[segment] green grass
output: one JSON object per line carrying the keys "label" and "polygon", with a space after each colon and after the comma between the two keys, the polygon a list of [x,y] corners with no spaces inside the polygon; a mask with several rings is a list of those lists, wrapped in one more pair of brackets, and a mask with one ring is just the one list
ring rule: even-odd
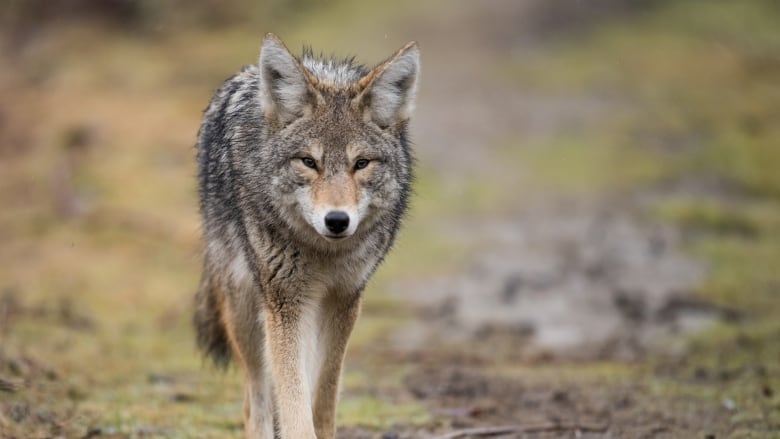
{"label": "green grass", "polygon": [[420,425],[430,421],[431,416],[425,407],[416,403],[398,403],[388,402],[378,398],[367,396],[356,397],[344,396],[340,402],[337,414],[337,421],[339,425],[362,426],[372,429],[387,429],[395,425]]}
{"label": "green grass", "polygon": [[[518,163],[517,179],[523,190],[548,194],[561,194],[571,196],[595,196],[617,191],[626,191],[660,179],[674,171],[674,166],[666,166],[659,154],[630,145],[630,141],[600,135],[600,129],[588,127],[588,132],[572,136],[558,135],[542,143],[519,148],[511,142],[502,154],[514,163]],[[611,132],[604,128],[604,132]]]}

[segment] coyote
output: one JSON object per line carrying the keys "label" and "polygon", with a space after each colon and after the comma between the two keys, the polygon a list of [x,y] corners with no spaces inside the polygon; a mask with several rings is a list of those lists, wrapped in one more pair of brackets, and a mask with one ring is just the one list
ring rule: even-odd
{"label": "coyote", "polygon": [[370,71],[352,62],[314,56],[308,48],[300,58],[294,56],[274,34],[267,34],[264,39],[258,64],[245,67],[224,83],[211,100],[198,135],[199,187],[205,249],[203,273],[196,297],[195,322],[198,346],[219,365],[226,365],[232,356],[239,365],[245,377],[244,415],[247,438],[323,439],[335,436],[335,408],[347,340],[359,315],[363,288],[392,245],[408,203],[413,166],[406,133],[419,77],[419,49],[412,41]]}

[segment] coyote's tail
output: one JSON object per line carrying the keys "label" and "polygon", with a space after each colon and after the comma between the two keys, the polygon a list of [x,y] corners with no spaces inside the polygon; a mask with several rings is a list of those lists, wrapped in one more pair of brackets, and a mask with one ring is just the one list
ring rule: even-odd
{"label": "coyote's tail", "polygon": [[194,318],[194,323],[197,334],[197,345],[203,351],[205,355],[209,356],[217,367],[223,368],[227,367],[231,357],[231,351],[226,332],[221,320],[221,311],[216,292],[213,288],[208,279],[204,276],[196,296],[196,306]]}

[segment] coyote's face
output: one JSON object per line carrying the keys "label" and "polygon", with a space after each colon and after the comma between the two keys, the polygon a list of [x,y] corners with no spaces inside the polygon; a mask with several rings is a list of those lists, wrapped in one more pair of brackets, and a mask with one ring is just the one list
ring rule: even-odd
{"label": "coyote's face", "polygon": [[364,139],[358,139],[327,144],[319,139],[313,139],[289,159],[297,185],[294,199],[302,218],[323,237],[334,240],[342,239],[353,235],[360,225],[374,210],[383,208],[382,201],[392,197],[399,189],[392,179],[393,165],[388,163],[392,158],[387,157],[377,146]]}
{"label": "coyote's face", "polygon": [[266,143],[272,146],[274,167],[270,185],[276,193],[272,198],[278,203],[286,222],[295,229],[317,233],[311,239],[333,242],[346,240],[371,228],[384,218],[396,218],[405,207],[411,176],[411,161],[406,143],[405,132],[415,90],[418,68],[417,47],[411,44],[369,72],[348,63],[337,64],[305,57],[300,61],[291,55],[281,43],[272,39],[266,41],[261,56],[261,92],[264,116],[271,133]]}

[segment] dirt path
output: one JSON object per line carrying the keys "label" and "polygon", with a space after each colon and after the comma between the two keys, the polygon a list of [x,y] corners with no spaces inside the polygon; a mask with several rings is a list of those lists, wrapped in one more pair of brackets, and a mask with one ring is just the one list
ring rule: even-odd
{"label": "dirt path", "polygon": [[419,305],[419,317],[405,336],[405,340],[416,340],[419,344],[476,342],[491,349],[503,345],[521,354],[554,354],[562,358],[634,360],[664,339],[700,329],[718,317],[718,312],[693,298],[691,291],[704,274],[701,265],[681,253],[675,231],[644,219],[625,205],[612,208],[596,204],[534,210],[517,218],[446,225],[446,233],[468,237],[469,261],[460,272],[431,279],[419,279],[396,285],[395,294]]}

